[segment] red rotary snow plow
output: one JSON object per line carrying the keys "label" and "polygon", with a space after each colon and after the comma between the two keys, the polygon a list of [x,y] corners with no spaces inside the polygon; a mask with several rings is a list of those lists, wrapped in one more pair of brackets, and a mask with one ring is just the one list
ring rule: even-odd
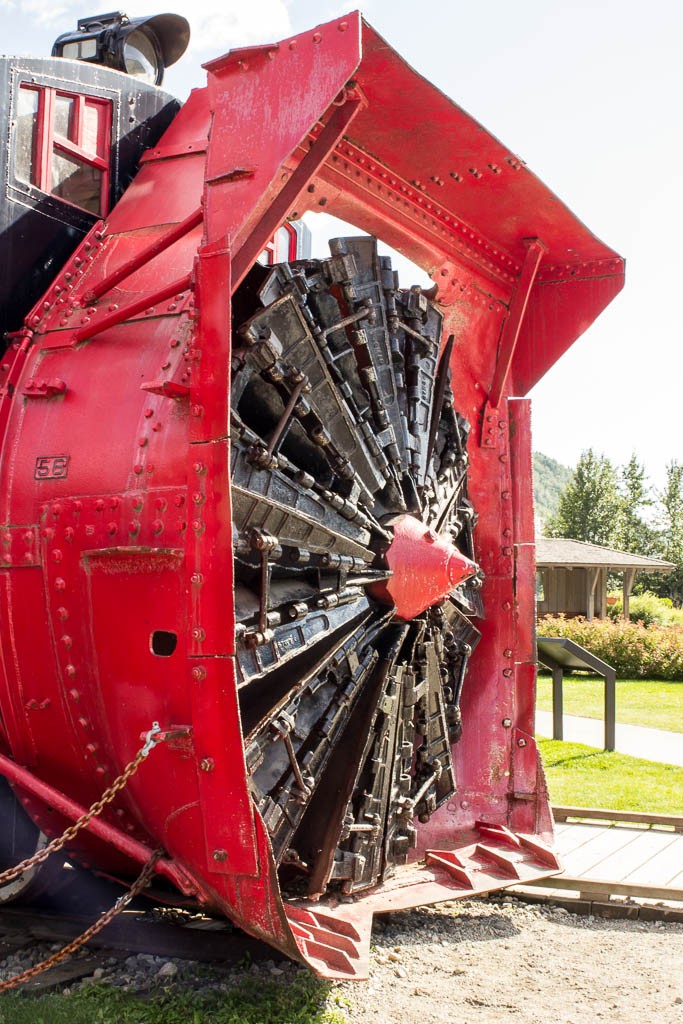
{"label": "red rotary snow plow", "polygon": [[[160,886],[215,910],[328,977],[364,977],[372,914],[503,888],[557,870],[547,793],[533,737],[535,575],[529,402],[523,396],[621,289],[624,266],[506,148],[407,66],[356,13],[280,43],[238,50],[208,64],[208,86],[191,94],[108,216],[96,223],[14,335],[2,364],[0,769],[36,827],[56,836],[118,776],[155,722],[155,749],[114,802],[68,846],[69,857],[109,876],[129,881],[158,846]],[[258,257],[286,221],[323,209],[367,233],[332,240],[329,255],[266,266]],[[435,289],[402,288],[376,236],[431,273]]]}

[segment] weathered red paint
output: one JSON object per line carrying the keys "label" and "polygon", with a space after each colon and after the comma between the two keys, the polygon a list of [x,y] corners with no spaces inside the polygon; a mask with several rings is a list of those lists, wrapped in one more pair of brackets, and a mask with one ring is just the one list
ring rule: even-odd
{"label": "weathered red paint", "polygon": [[[194,92],[104,225],[94,228],[32,313],[0,370],[0,610],[2,637],[0,744],[12,760],[76,804],[87,806],[132,758],[151,722],[191,728],[190,738],[161,744],[103,820],[148,849],[163,843],[181,889],[229,915],[242,926],[330,976],[361,976],[372,913],[496,888],[515,872],[522,878],[552,870],[555,861],[538,837],[550,838],[551,818],[533,737],[533,559],[528,408],[509,399],[524,395],[623,286],[623,261],[589,232],[506,148],[416,73],[355,13],[276,45],[234,51],[207,66],[208,86]],[[455,336],[451,359],[456,406],[491,444],[471,447],[470,496],[479,516],[475,536],[486,614],[463,700],[463,718],[471,724],[454,751],[459,793],[418,830],[417,860],[389,884],[351,905],[307,907],[282,902],[266,831],[250,801],[236,694],[232,550],[228,453],[231,294],[282,219],[322,208],[379,236],[432,273],[446,316],[444,337]],[[137,871],[136,857],[101,831],[79,837],[70,854],[122,878]],[[51,835],[67,824],[67,814],[23,778],[31,816]],[[29,382],[57,380],[66,386],[37,401]],[[172,657],[154,651],[157,633],[177,634]],[[532,274],[524,269],[529,238],[543,240]],[[499,354],[499,339],[508,331],[514,341]],[[525,308],[514,311],[521,290]]]}

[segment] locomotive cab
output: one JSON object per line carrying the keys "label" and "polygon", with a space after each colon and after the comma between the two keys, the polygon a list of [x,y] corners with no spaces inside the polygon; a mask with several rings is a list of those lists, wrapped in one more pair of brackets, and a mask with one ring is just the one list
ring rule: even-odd
{"label": "locomotive cab", "polygon": [[0,335],[18,330],[25,316],[94,222],[107,215],[133,179],[143,152],[156,143],[181,107],[177,100],[154,84],[99,64],[59,57],[29,58],[0,56],[0,265]]}

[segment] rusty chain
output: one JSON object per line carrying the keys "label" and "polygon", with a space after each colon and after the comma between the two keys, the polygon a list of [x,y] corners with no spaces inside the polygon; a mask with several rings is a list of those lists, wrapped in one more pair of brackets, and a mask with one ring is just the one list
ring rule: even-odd
{"label": "rusty chain", "polygon": [[[12,881],[32,866],[42,863],[51,855],[59,851],[103,811],[125,787],[156,743],[163,738],[158,722],[154,722],[151,729],[145,734],[145,742],[132,761],[127,764],[123,771],[82,816],[40,851],[0,874],[0,885]],[[107,911],[102,914],[88,929],[50,957],[0,984],[0,993],[10,990],[49,969],[68,957],[100,931],[127,906],[130,901],[148,885],[154,873],[156,861],[163,855],[164,850],[158,849],[150,857],[139,876],[127,892]]]}
{"label": "rusty chain", "polygon": [[155,872],[156,861],[165,853],[162,849],[156,849],[149,859],[138,877],[127,892],[119,898],[110,909],[102,913],[98,919],[84,932],[52,955],[20,973],[0,983],[0,994],[10,990],[28,981],[66,959],[98,933],[114,918],[123,911],[130,901],[148,885]]}
{"label": "rusty chain", "polygon": [[0,886],[17,878],[32,866],[42,863],[52,854],[60,850],[74,839],[77,834],[90,823],[92,819],[100,815],[105,807],[114,800],[117,795],[127,784],[130,778],[135,774],[143,760],[145,760],[153,746],[158,742],[157,736],[161,731],[158,723],[154,722],[151,730],[146,734],[144,745],[125,769],[80,818],[42,849],[0,874]]}

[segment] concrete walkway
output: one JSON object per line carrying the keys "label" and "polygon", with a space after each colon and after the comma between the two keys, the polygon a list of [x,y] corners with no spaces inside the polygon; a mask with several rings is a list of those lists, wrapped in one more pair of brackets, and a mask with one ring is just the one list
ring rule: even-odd
{"label": "concrete walkway", "polygon": [[[619,752],[653,761],[679,766],[683,766],[683,734],[648,728],[616,723],[616,748]],[[581,743],[604,750],[604,724],[602,720],[565,715],[563,719],[563,737],[565,741]],[[536,711],[536,732],[542,737],[552,737],[552,713],[548,711]]]}

